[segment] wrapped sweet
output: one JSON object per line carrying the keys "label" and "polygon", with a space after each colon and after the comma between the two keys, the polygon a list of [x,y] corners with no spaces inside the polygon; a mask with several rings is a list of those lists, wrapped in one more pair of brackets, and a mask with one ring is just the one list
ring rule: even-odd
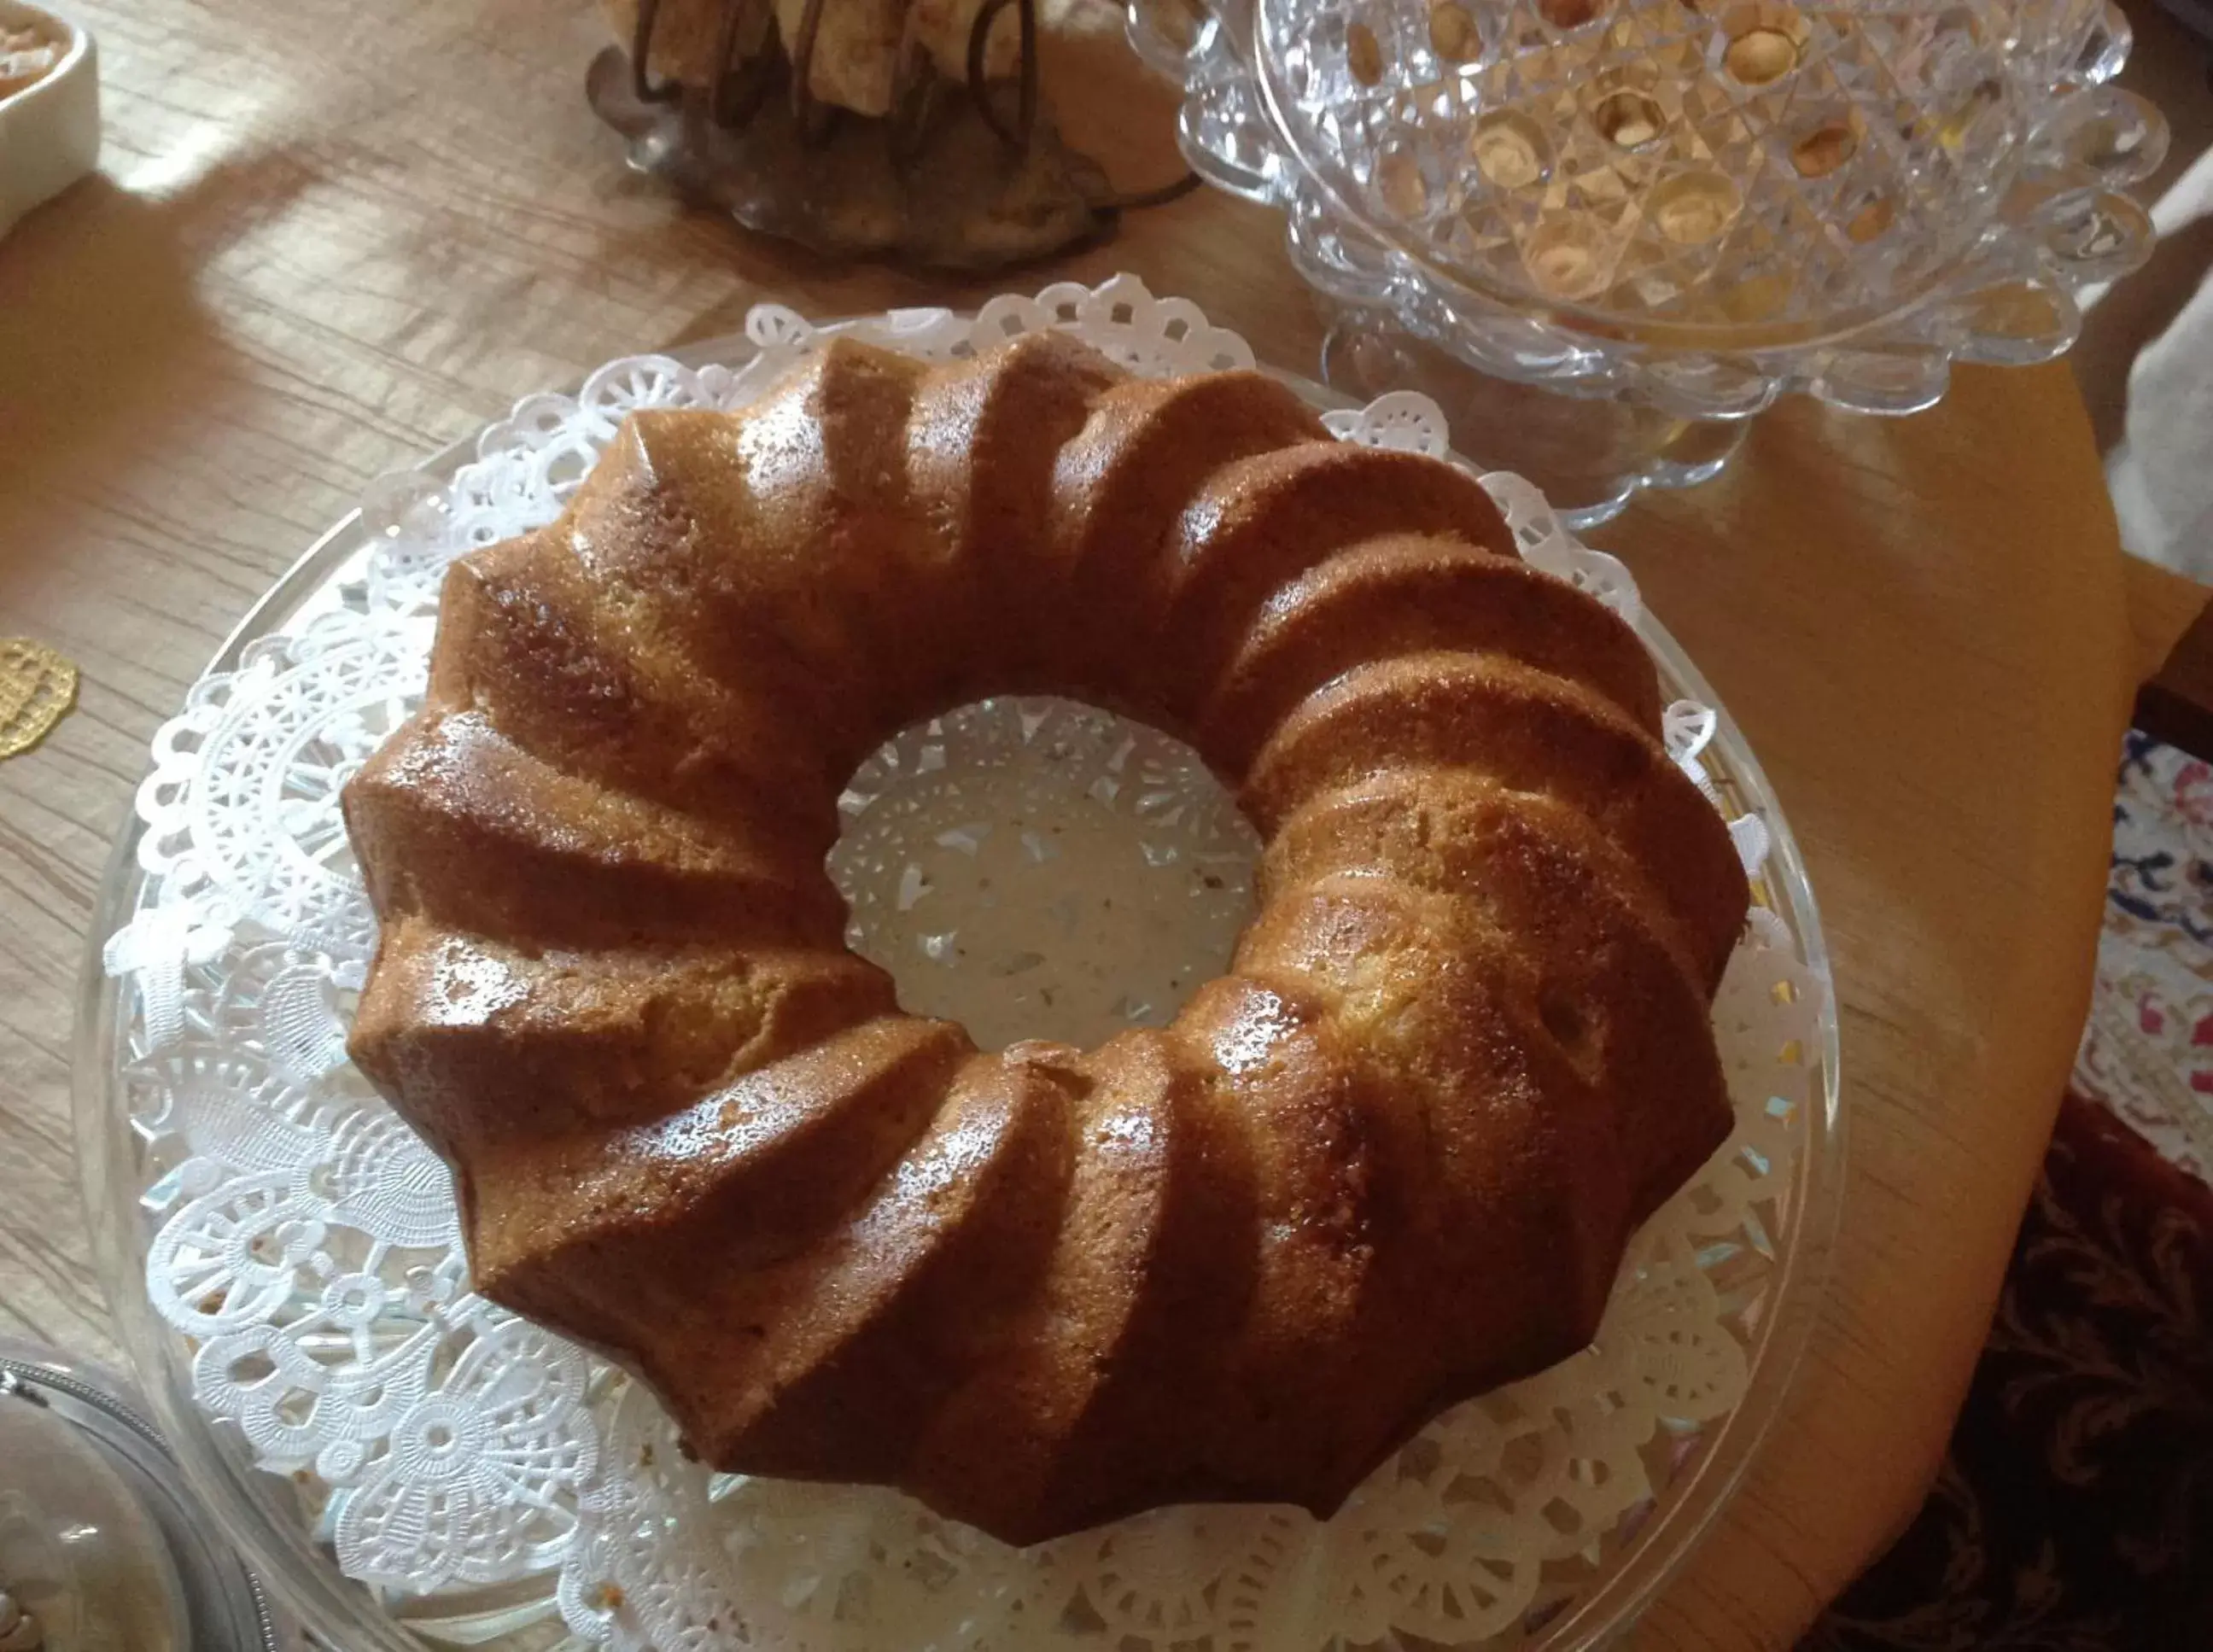
{"label": "wrapped sweet", "polygon": [[888,256],[930,267],[984,270],[1044,256],[1109,232],[1125,207],[1168,198],[1193,184],[1175,143],[1175,89],[1132,52],[1113,0],[600,0],[618,40],[591,65],[586,88],[595,111],[627,139],[632,165],[669,179],[693,199],[721,206],[744,224],[832,256]]}
{"label": "wrapped sweet", "polygon": [[[819,101],[875,118],[891,113],[903,56],[911,52],[926,57],[937,73],[954,82],[967,80],[971,40],[985,0],[733,0],[738,16],[725,0],[661,0],[652,16],[649,65],[654,74],[693,87],[707,88],[778,44],[791,62],[808,61],[809,94]],[[982,60],[986,79],[1010,78],[1019,70],[1019,18],[1011,5],[1003,7],[991,24]],[[621,40],[633,40],[638,29],[639,0],[602,0],[602,8]]]}

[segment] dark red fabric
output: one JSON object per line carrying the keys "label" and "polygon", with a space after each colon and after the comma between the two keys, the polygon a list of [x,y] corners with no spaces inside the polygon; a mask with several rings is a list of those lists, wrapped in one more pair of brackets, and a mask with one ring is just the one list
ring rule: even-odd
{"label": "dark red fabric", "polygon": [[2070,1095],[2024,1222],[1993,1326],[1936,1487],[1909,1533],[1842,1597],[1801,1643],[1801,1652],[2213,1652],[2213,1190],[2173,1167],[2100,1106]]}

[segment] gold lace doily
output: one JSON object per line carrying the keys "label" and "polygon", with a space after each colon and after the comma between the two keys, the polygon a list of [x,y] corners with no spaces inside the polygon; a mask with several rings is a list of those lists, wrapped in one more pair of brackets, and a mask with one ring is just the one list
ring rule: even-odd
{"label": "gold lace doily", "polygon": [[46,645],[25,638],[0,639],[0,759],[9,758],[34,747],[56,724],[75,702],[79,674],[75,664]]}

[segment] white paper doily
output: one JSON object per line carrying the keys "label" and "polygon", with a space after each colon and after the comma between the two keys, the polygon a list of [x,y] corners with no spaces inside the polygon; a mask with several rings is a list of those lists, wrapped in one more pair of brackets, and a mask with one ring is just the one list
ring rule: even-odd
{"label": "white paper doily", "polygon": [[[1734,1137],[1637,1239],[1596,1344],[1545,1374],[1455,1410],[1399,1452],[1327,1523],[1279,1509],[1173,1509],[1018,1552],[883,1491],[712,1477],[686,1461],[650,1396],[600,1362],[471,1294],[446,1172],[344,1060],[344,1032],[375,933],[337,811],[338,790],[420,693],[441,570],[455,554],[546,522],[633,406],[742,406],[835,330],[943,359],[1028,329],[1068,327],[1144,375],[1253,363],[1244,341],[1129,277],[991,301],[976,318],[911,310],[820,330],[773,306],[754,309],[726,365],[643,356],[600,368],[576,396],[534,395],[482,435],[473,463],[384,479],[363,508],[369,546],[228,668],[204,677],[159,735],[138,802],[137,904],[107,942],[113,1052],[105,1094],[129,1122],[102,1192],[137,1198],[118,1245],[155,1314],[134,1351],[186,1398],[168,1418],[249,1547],[324,1555],[426,1636],[525,1646],[875,1648],[1299,1649],[1343,1641],[1516,1645],[1584,1628],[1590,1602],[1649,1559],[1662,1528],[1711,1515],[1690,1497],[1733,1423],[1757,1434],[1788,1379],[1798,1342],[1775,1334],[1788,1292],[1804,1294],[1825,1234],[1807,1208],[1834,1140],[1834,1037],[1823,957],[1795,863],[1766,866],[1777,822],[1747,757],[1718,763],[1716,712],[1686,698],[1668,710],[1669,749],[1724,809],[1762,900],[1714,1009],[1738,1119]],[[1173,741],[1064,702],[998,700],[900,735],[856,776],[834,869],[854,904],[859,944],[893,966],[909,1000],[934,992],[913,953],[946,976],[944,1009],[967,1005],[986,1044],[1066,1015],[1077,1032],[1167,1017],[1182,992],[1219,965],[1244,906],[1252,836],[1206,773]],[[1530,560],[1594,590],[1671,655],[1621,564],[1569,540],[1526,482],[1487,475]],[[1052,950],[1052,939],[1100,928],[1035,896],[1063,853],[1088,854],[1128,891],[1117,951]],[[1405,394],[1326,416],[1340,438],[1448,454],[1439,410]],[[240,1487],[244,1463],[291,1481],[293,1508]]]}

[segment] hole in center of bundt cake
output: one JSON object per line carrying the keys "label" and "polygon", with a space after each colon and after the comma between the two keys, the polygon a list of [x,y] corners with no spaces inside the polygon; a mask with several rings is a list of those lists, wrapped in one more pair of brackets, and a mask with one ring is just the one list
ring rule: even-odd
{"label": "hole in center of bundt cake", "polygon": [[850,944],[893,974],[905,1009],[960,1021],[982,1048],[997,1049],[1022,1039],[1047,1039],[1090,1047],[1131,1025],[1165,1026],[1194,988],[1223,971],[1250,908],[1258,840],[1233,800],[1192,748],[1152,728],[1066,699],[1004,697],[975,703],[900,733],[858,767],[841,802],[844,831],[827,858],[831,875],[850,906]]}

